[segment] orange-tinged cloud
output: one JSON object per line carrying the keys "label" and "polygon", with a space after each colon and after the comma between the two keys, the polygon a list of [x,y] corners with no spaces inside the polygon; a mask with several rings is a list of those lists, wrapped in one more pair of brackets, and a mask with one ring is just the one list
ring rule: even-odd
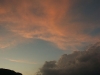
{"label": "orange-tinged cloud", "polygon": [[[100,26],[91,26],[92,23],[89,23],[88,26],[84,24],[88,24],[87,23],[79,21],[75,21],[75,22],[72,20],[77,20],[82,15],[74,15],[74,13],[69,13],[74,9],[71,9],[75,6],[73,5],[77,5],[78,1],[78,0],[74,1],[76,0],[70,1],[72,0],[17,0],[19,1],[15,0],[16,1],[10,0],[10,2],[9,2],[6,0],[2,1],[2,0],[0,1],[4,3],[0,6],[1,10],[0,8],[0,23],[2,23],[2,26],[5,26],[5,28],[14,34],[16,34],[19,39],[21,38],[28,39],[32,38],[35,39],[40,39],[54,43],[54,44],[60,48],[65,50],[70,46],[75,49],[75,45],[76,46],[82,45],[82,42],[86,42],[87,43],[99,41],[99,38],[100,36],[93,37],[83,32],[86,30],[93,30],[94,27],[100,27]],[[5,48],[1,45],[0,47],[3,48]],[[17,39],[16,37],[14,40]],[[4,40],[3,40],[4,42],[6,41]],[[1,43],[2,45],[2,42]]]}

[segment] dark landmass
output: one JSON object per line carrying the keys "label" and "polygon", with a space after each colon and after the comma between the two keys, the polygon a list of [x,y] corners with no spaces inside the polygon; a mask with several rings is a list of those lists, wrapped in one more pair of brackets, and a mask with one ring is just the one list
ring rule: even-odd
{"label": "dark landmass", "polygon": [[8,69],[0,68],[0,75],[23,75],[21,73],[13,71],[13,70]]}

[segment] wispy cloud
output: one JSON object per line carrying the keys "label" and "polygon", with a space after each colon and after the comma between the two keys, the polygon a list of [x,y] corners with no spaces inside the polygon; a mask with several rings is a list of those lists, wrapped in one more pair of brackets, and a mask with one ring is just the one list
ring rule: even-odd
{"label": "wispy cloud", "polygon": [[26,64],[38,64],[36,62],[32,62],[27,60],[19,60],[6,58],[2,58],[2,59],[7,60],[13,62]]}

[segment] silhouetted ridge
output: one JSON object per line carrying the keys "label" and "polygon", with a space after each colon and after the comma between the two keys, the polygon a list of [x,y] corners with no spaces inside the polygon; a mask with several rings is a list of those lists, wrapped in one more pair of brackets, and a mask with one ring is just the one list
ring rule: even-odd
{"label": "silhouetted ridge", "polygon": [[23,75],[21,73],[13,71],[14,70],[4,69],[5,68],[0,68],[0,75]]}

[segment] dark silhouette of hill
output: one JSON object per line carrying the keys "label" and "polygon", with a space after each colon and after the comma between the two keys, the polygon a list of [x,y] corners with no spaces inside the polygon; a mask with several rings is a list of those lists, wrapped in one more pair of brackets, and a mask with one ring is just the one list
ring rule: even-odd
{"label": "dark silhouette of hill", "polygon": [[23,75],[21,73],[13,71],[13,70],[8,69],[0,68],[0,75]]}

